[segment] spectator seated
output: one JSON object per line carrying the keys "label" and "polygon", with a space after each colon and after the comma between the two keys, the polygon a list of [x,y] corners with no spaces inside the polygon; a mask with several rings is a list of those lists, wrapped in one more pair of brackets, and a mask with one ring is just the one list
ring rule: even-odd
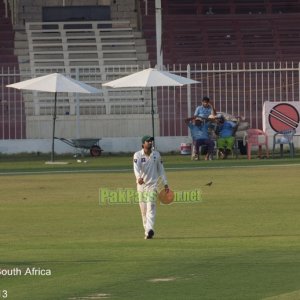
{"label": "spectator seated", "polygon": [[224,116],[219,114],[218,116],[217,114],[217,129],[216,127],[217,140],[218,156],[223,159],[227,158],[227,157],[230,152],[233,154],[233,151],[235,143],[235,137],[234,137],[237,127],[237,122],[229,121],[231,120],[226,120]]}
{"label": "spectator seated", "polygon": [[209,122],[204,122],[201,118],[197,118],[193,117],[192,118],[188,118],[184,121],[188,126],[191,132],[192,140],[193,138],[193,143],[192,158],[195,160],[199,160],[200,156],[199,149],[202,145],[207,147],[207,153],[205,157],[205,160],[211,160],[213,157],[214,146],[214,142],[212,140],[209,135]]}

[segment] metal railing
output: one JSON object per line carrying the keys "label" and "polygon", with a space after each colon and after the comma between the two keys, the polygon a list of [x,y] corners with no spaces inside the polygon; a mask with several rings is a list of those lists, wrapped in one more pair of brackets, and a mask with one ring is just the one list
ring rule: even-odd
{"label": "metal railing", "polygon": [[[154,95],[157,135],[164,136],[185,136],[189,134],[183,120],[187,117],[193,115],[196,106],[200,104],[203,96],[209,96],[216,110],[243,117],[249,122],[251,128],[262,128],[262,109],[264,101],[274,101],[278,102],[299,101],[300,97],[300,63],[282,63],[257,63],[201,64],[190,65],[187,69],[179,65],[173,65],[166,68],[171,72],[199,81],[201,83],[189,86],[156,88]],[[146,131],[148,124],[143,125],[143,120],[147,120],[150,116],[150,92],[147,88],[137,89],[131,90],[104,90],[103,95],[93,96],[80,95],[80,115],[83,137],[89,134],[91,127],[97,127],[99,136],[135,136],[137,128]],[[42,93],[23,92],[6,88],[7,84],[31,78],[31,71],[21,73],[17,70],[1,68],[0,73],[0,139],[39,138],[46,138],[46,124],[51,118],[53,97]],[[70,132],[69,127],[75,126],[68,120],[76,118],[76,100],[73,95],[64,94],[59,96],[58,103],[58,115],[66,132]],[[77,68],[76,73],[66,74],[85,82],[101,88],[103,81],[100,68],[83,69]],[[114,79],[140,70],[139,66],[117,66],[105,66],[106,81]],[[55,72],[55,70],[47,69],[41,69],[39,75]],[[122,119],[121,126],[113,126],[115,119]],[[34,136],[30,133],[33,129],[40,128]]]}

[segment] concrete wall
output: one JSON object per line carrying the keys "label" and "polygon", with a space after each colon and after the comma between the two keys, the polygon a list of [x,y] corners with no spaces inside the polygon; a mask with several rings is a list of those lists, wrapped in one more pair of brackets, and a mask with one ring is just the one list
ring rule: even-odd
{"label": "concrete wall", "polygon": [[[0,140],[0,153],[5,154],[30,153],[50,153],[51,151],[52,139],[28,139],[26,140]],[[105,153],[133,153],[141,149],[141,137],[123,138],[104,138],[100,141],[100,145],[104,152]],[[180,144],[190,142],[189,137],[156,137],[156,149],[162,153],[167,152],[175,151],[180,153]],[[55,140],[55,152],[59,154],[70,153],[75,153],[75,149],[59,140]]]}
{"label": "concrete wall", "polygon": [[[57,137],[72,138],[76,138],[77,126],[80,128],[80,137],[86,137],[84,138],[93,137],[99,138],[106,137],[115,137],[138,136],[148,134],[152,134],[152,122],[150,113],[143,115],[100,115],[80,116],[80,123],[78,124],[74,115],[57,116],[55,135]],[[52,116],[27,116],[26,121],[26,130],[28,139],[51,138],[52,136],[52,127],[53,121]],[[157,137],[159,130],[159,126],[158,115],[155,115],[155,134]]]}
{"label": "concrete wall", "polygon": [[[51,139],[27,139],[25,140],[0,140],[0,154],[35,153],[39,152],[42,153],[50,153],[52,143]],[[105,153],[132,153],[138,151],[141,147],[141,136],[137,137],[104,138],[100,140],[100,145],[104,152]],[[156,149],[163,153],[174,151],[176,152],[180,152],[181,143],[190,143],[191,139],[185,135],[181,137],[156,137]],[[75,149],[59,140],[55,140],[55,152],[59,154],[71,153],[75,153]],[[300,136],[296,136],[294,142],[296,148],[300,148]],[[272,139],[270,136],[269,142],[270,155],[272,151]],[[276,153],[279,153],[279,146],[277,144]]]}

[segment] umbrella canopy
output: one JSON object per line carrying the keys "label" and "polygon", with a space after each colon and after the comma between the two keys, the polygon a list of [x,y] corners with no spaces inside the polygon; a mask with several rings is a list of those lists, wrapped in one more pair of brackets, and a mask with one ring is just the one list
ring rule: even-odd
{"label": "umbrella canopy", "polygon": [[84,83],[65,76],[61,74],[57,73],[53,73],[47,75],[27,80],[12,84],[6,86],[9,87],[25,90],[31,90],[47,92],[59,92],[82,93],[98,93],[101,91],[97,89]]}
{"label": "umbrella canopy", "polygon": [[35,78],[12,84],[6,86],[22,90],[29,90],[45,92],[51,92],[55,93],[54,100],[53,120],[52,137],[52,144],[51,161],[54,161],[54,150],[55,128],[56,113],[57,99],[57,93],[63,92],[64,93],[68,92],[69,93],[86,93],[88,94],[101,92],[101,90],[88,85],[80,81],[75,80],[58,73],[54,73]]}
{"label": "umbrella canopy", "polygon": [[199,83],[199,82],[191,79],[176,75],[172,73],[151,68],[120,78],[106,83],[101,86],[117,88],[124,88],[151,87],[151,104],[152,126],[152,135],[154,138],[154,116],[153,93],[153,87],[180,86],[191,84]]}
{"label": "umbrella canopy", "polygon": [[193,80],[180,76],[174,74],[166,71],[161,71],[153,68],[149,68],[139,72],[108,82],[102,85],[115,88],[136,87],[151,87],[174,86],[182,86],[187,84],[191,84],[198,83],[198,81]]}

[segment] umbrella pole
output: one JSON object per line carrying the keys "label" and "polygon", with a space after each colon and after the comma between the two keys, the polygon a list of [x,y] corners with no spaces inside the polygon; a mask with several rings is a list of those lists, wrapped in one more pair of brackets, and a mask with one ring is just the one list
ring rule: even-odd
{"label": "umbrella pole", "polygon": [[[151,87],[151,108],[152,124],[152,134],[153,138],[155,137],[154,124],[154,111],[153,96],[153,87]],[[154,144],[155,146],[155,142],[154,140]]]}
{"label": "umbrella pole", "polygon": [[53,119],[52,137],[52,144],[51,159],[52,163],[54,160],[54,146],[55,130],[56,114],[57,98],[57,92],[55,92],[54,106]]}

